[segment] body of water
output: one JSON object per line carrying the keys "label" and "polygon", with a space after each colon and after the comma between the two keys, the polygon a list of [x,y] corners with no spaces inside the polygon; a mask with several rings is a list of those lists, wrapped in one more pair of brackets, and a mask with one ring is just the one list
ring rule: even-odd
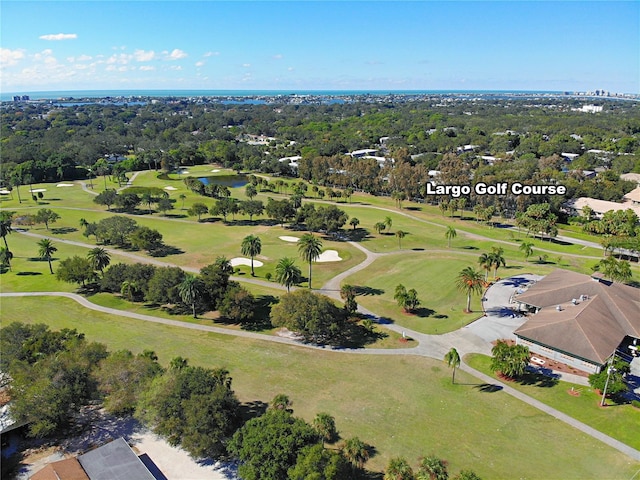
{"label": "body of water", "polygon": [[232,188],[243,187],[248,183],[248,179],[246,175],[221,175],[217,176],[199,177],[198,179],[206,185],[211,183]]}
{"label": "body of water", "polygon": [[0,101],[11,101],[15,95],[26,95],[32,100],[84,99],[89,98],[113,99],[137,97],[178,98],[207,97],[260,97],[289,96],[329,96],[333,97],[363,95],[505,95],[524,96],[547,95],[560,95],[564,93],[560,91],[479,90],[344,90],[82,90],[78,91],[47,91],[1,92]]}

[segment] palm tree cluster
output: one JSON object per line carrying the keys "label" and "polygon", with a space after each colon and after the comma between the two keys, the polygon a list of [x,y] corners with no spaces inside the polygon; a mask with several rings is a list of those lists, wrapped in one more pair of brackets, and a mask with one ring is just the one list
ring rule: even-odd
{"label": "palm tree cluster", "polygon": [[493,267],[494,271],[494,278],[497,278],[497,272],[500,266],[506,266],[506,261],[504,257],[504,249],[501,247],[492,247],[492,251],[488,253],[481,254],[478,260],[479,265],[485,270],[485,282],[488,278],[488,273]]}
{"label": "palm tree cluster", "polygon": [[420,305],[420,301],[418,298],[417,291],[413,288],[408,290],[401,284],[396,286],[394,295],[394,299],[397,301],[398,305],[404,308],[405,312],[409,313],[414,311]]}
{"label": "palm tree cluster", "polygon": [[521,345],[509,345],[506,341],[498,340],[496,344],[492,349],[492,355],[491,367],[493,371],[499,372],[503,375],[510,378],[516,378],[523,375],[530,358],[530,353],[528,347]]}

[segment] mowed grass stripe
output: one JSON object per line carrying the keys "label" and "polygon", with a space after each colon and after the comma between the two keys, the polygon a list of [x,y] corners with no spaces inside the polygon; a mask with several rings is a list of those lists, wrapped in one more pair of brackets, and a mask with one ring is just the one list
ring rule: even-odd
{"label": "mowed grass stripe", "polygon": [[189,331],[174,327],[145,323],[86,310],[67,298],[2,298],[2,324],[15,320],[32,323],[45,322],[55,329],[70,327],[86,333],[88,339],[106,343],[111,350],[126,348],[138,352],[146,348],[155,350],[164,364],[177,355],[188,357],[192,364],[225,367],[231,371],[235,390],[243,401],[259,400],[268,401],[277,393],[286,393],[291,397],[296,414],[310,420],[321,410],[333,414],[344,439],[354,435],[375,446],[379,453],[368,462],[371,468],[382,470],[391,457],[403,454],[414,463],[419,456],[432,453],[447,459],[453,472],[465,468],[472,469],[485,478],[630,478],[640,467],[622,454],[521,402],[503,393],[483,393],[476,388],[477,380],[462,371],[457,376],[458,385],[451,385],[451,371],[440,361],[410,356],[375,356],[316,351],[284,346],[262,341]]}

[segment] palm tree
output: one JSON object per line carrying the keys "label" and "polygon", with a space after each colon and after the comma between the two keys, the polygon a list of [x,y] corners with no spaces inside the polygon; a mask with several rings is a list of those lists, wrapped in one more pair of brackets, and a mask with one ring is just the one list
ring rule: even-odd
{"label": "palm tree", "polygon": [[385,472],[384,480],[414,480],[414,474],[412,469],[408,462],[405,458],[401,457],[395,457],[390,460]]}
{"label": "palm tree", "polygon": [[353,217],[349,220],[349,224],[353,227],[353,230],[355,230],[357,226],[358,226],[360,222],[358,218],[354,217]]}
{"label": "palm tree", "polygon": [[523,252],[525,256],[525,259],[528,259],[533,253],[533,243],[529,242],[524,242],[520,245],[519,250]]}
{"label": "palm tree", "polygon": [[397,230],[395,234],[395,235],[398,239],[399,245],[399,249],[401,249],[401,242],[404,237],[405,237],[407,232],[406,232],[402,230]]}
{"label": "palm tree", "polygon": [[250,256],[251,260],[251,275],[255,277],[254,268],[254,257],[261,253],[261,241],[259,237],[255,235],[248,235],[243,239],[241,247],[241,251],[242,255]]}
{"label": "palm tree", "polygon": [[421,459],[416,477],[417,480],[448,480],[447,462],[433,455],[431,455]]}
{"label": "palm tree", "polygon": [[10,272],[11,270],[11,261],[13,257],[13,255],[11,251],[4,247],[0,247],[0,266],[3,270],[4,267],[8,267]]}
{"label": "palm tree", "polygon": [[39,257],[47,260],[49,265],[50,273],[52,274],[54,273],[52,267],[51,261],[52,255],[58,250],[53,244],[50,239],[44,238],[38,242],[39,250]]}
{"label": "palm tree", "polygon": [[6,238],[9,234],[13,231],[11,226],[14,212],[2,211],[4,212],[0,212],[0,235],[4,242],[6,250],[10,250],[9,249]]}
{"label": "palm tree", "polygon": [[313,428],[317,431],[320,436],[322,441],[323,447],[325,442],[331,442],[335,440],[337,436],[337,432],[334,417],[333,417],[327,413],[318,413],[313,421]]}
{"label": "palm tree", "polygon": [[319,238],[310,233],[308,233],[301,236],[298,243],[298,249],[299,253],[304,260],[309,263],[309,279],[308,277],[309,288],[312,288],[312,262],[318,259],[322,250],[322,243]]}
{"label": "palm tree", "polygon": [[492,260],[489,253],[484,253],[479,256],[478,262],[481,268],[485,271],[484,280],[487,281],[488,277],[488,273],[491,268],[492,268]]}
{"label": "palm tree", "polygon": [[448,248],[450,248],[451,244],[451,240],[457,236],[457,232],[456,231],[452,226],[448,226],[446,232],[445,231],[445,236],[448,241]]}
{"label": "palm tree", "polygon": [[94,270],[100,270],[101,274],[104,273],[104,269],[110,264],[110,256],[107,250],[103,248],[99,247],[95,247],[87,253],[87,257],[93,266]]}
{"label": "palm tree", "polygon": [[182,202],[181,210],[184,210],[184,202],[187,197],[184,193],[179,195],[179,198]]}
{"label": "palm tree", "polygon": [[343,454],[352,464],[362,470],[364,464],[369,457],[369,450],[366,444],[357,437],[347,439],[343,447]]}
{"label": "palm tree", "polygon": [[196,304],[201,295],[202,295],[203,287],[202,281],[196,276],[187,274],[182,282],[178,285],[178,291],[181,298],[184,303],[192,307],[193,318],[197,318],[196,309]]}
{"label": "palm tree", "polygon": [[455,384],[455,376],[456,368],[460,366],[461,360],[459,354],[456,349],[452,347],[447,353],[444,357],[444,361],[448,364],[449,367],[453,368],[452,384]]}
{"label": "palm tree", "polygon": [[506,262],[504,256],[503,257],[504,249],[501,247],[492,247],[492,251],[489,255],[491,259],[491,263],[494,268],[494,278],[497,278],[497,271],[500,266],[506,266]]}
{"label": "palm tree", "polygon": [[122,283],[120,292],[122,296],[124,296],[128,301],[133,301],[138,292],[138,284],[134,281],[130,281],[126,280]]}
{"label": "palm tree", "polygon": [[467,295],[467,305],[465,311],[467,313],[471,312],[471,297],[472,293],[480,293],[482,290],[482,274],[471,267],[465,267],[458,275],[456,281],[456,285],[459,290],[465,292]]}
{"label": "palm tree", "polygon": [[286,410],[293,404],[289,398],[286,394],[277,394],[273,399],[270,404],[270,408],[274,410]]}
{"label": "palm tree", "polygon": [[301,278],[301,271],[299,267],[295,265],[295,261],[293,258],[283,257],[278,262],[275,268],[275,278],[277,282],[287,287],[287,292],[290,292],[290,287],[300,282]]}
{"label": "palm tree", "polygon": [[384,222],[378,222],[374,224],[374,230],[379,234],[386,229],[386,226]]}
{"label": "palm tree", "polygon": [[392,220],[391,217],[387,216],[386,218],[385,216],[384,222],[383,222],[385,226],[389,231],[391,233]]}
{"label": "palm tree", "polygon": [[82,228],[86,228],[89,224],[89,223],[84,217],[79,219],[79,224]]}

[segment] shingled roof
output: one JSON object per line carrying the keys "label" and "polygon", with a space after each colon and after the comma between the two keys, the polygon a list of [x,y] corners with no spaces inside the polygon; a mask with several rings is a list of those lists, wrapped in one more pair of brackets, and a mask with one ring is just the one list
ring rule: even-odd
{"label": "shingled roof", "polygon": [[640,339],[640,290],[623,284],[607,282],[586,275],[564,270],[556,270],[522,294],[516,297],[516,301],[542,309],[514,332],[518,336],[592,362],[603,364],[627,334]]}

